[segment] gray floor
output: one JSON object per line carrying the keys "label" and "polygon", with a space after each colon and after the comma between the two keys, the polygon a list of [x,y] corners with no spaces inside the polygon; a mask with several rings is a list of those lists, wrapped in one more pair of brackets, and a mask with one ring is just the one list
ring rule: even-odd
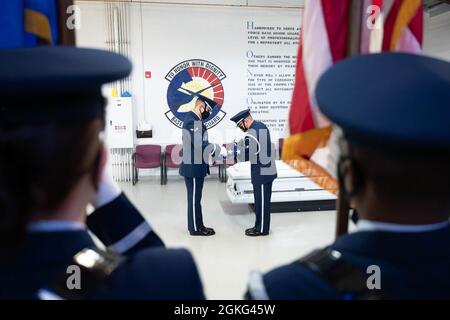
{"label": "gray floor", "polygon": [[282,264],[288,263],[318,247],[325,245],[333,241],[335,212],[273,213],[271,217],[271,235],[264,237],[251,238],[244,235],[244,230],[254,225],[254,214],[249,210],[247,205],[233,205],[226,196],[225,185],[219,182],[216,176],[208,177],[205,183],[202,202],[205,226],[215,227],[216,235],[212,237],[193,237],[188,234],[186,218],[186,192],[184,182],[179,176],[169,176],[168,185],[161,186],[157,177],[142,178],[135,187],[126,182],[121,184],[124,191],[150,222],[169,247],[184,247],[189,249],[193,254],[199,269],[207,297],[211,299],[241,299],[245,291],[248,275],[251,270],[259,270],[266,271]]}

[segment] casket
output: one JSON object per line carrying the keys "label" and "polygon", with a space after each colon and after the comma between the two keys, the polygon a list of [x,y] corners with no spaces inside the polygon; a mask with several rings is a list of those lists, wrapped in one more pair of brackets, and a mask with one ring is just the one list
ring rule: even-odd
{"label": "casket", "polygon": [[[307,211],[330,210],[334,210],[336,203],[336,196],[332,193],[324,189],[300,172],[296,170],[281,160],[276,160],[276,164],[278,176],[273,182],[271,202],[271,212]],[[250,162],[240,162],[227,169],[227,178],[226,189],[228,197],[232,203],[243,203],[251,205],[254,203],[253,187],[251,182],[250,171]]]}

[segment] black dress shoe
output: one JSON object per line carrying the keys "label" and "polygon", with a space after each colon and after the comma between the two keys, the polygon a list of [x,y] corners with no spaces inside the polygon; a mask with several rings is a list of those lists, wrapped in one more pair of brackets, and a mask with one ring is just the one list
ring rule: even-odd
{"label": "black dress shoe", "polygon": [[214,229],[210,228],[202,227],[196,231],[190,231],[190,235],[195,236],[211,236],[215,234],[215,233]]}
{"label": "black dress shoe", "polygon": [[215,234],[215,230],[212,228],[207,227],[203,226],[203,227],[199,229],[205,229],[213,233],[214,234]]}
{"label": "black dress shoe", "polygon": [[248,233],[247,230],[245,234],[248,236],[265,236],[269,234],[269,232],[262,232],[258,231],[255,229],[251,230],[253,229],[248,229]]}
{"label": "black dress shoe", "polygon": [[246,236],[249,232],[252,233],[256,231],[256,227],[251,227],[253,228],[249,228],[245,230],[245,231]]}

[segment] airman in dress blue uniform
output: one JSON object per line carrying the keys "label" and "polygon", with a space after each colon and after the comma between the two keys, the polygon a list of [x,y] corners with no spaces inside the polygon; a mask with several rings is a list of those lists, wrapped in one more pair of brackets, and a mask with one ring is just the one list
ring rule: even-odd
{"label": "airman in dress blue uniform", "polygon": [[450,214],[450,125],[450,62],[423,56],[400,53],[382,53],[351,58],[338,63],[325,73],[318,83],[316,90],[317,102],[322,112],[331,120],[342,128],[341,155],[338,166],[339,186],[339,196],[347,199],[357,211],[359,216],[356,232],[340,237],[332,244],[290,264],[273,270],[263,275],[257,272],[251,275],[247,297],[255,299],[450,299],[450,250],[448,244],[450,240],[449,218]]}
{"label": "airman in dress blue uniform", "polygon": [[277,175],[275,160],[271,140],[270,133],[266,125],[259,121],[255,121],[252,117],[248,109],[240,112],[231,118],[230,120],[236,123],[239,128],[246,133],[245,137],[236,144],[235,150],[238,161],[250,161],[251,167],[251,181],[253,186],[255,211],[256,217],[255,226],[246,230],[245,234],[249,236],[263,236],[269,234],[270,226],[270,206],[272,191],[272,184]]}
{"label": "airman in dress blue uniform", "polygon": [[[101,85],[126,77],[131,72],[131,64],[125,57],[106,51],[65,47],[41,47],[29,49],[10,49],[0,51],[0,94],[2,98],[0,115],[0,299],[205,299],[196,266],[190,253],[184,249],[168,250],[149,224],[121,191],[105,170],[106,150],[99,137],[104,119],[105,101],[101,94]],[[70,270],[80,272],[74,287],[69,287]],[[86,218],[86,206],[90,201],[96,210]],[[100,250],[87,230],[98,238],[105,248]]]}
{"label": "airman in dress blue uniform", "polygon": [[201,97],[194,97],[196,100],[194,110],[186,114],[183,124],[183,133],[182,137],[183,141],[183,156],[179,171],[180,175],[184,177],[187,190],[187,211],[188,229],[191,235],[196,236],[210,236],[215,234],[214,228],[205,227],[203,223],[203,216],[201,202],[205,176],[210,173],[209,164],[210,159],[217,157],[221,154],[226,155],[226,149],[217,144],[213,144],[208,141],[208,136],[207,129],[204,122],[210,115],[212,111],[212,107],[208,101]]}

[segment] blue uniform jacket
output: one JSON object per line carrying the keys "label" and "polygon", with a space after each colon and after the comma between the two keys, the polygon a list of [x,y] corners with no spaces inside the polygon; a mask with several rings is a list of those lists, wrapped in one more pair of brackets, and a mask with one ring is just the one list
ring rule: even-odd
{"label": "blue uniform jacket", "polygon": [[[368,276],[367,267],[371,265],[380,266],[382,298],[387,299],[450,299],[450,250],[448,245],[450,241],[450,226],[436,231],[416,233],[401,233],[378,231],[371,231],[357,232],[340,238],[330,246],[331,249],[339,251],[344,259],[359,269]],[[270,299],[344,299],[317,274],[298,262],[277,268],[264,275],[262,280],[266,293]],[[253,299],[252,293],[248,291],[248,295]]]}
{"label": "blue uniform jacket", "polygon": [[261,184],[271,182],[277,177],[274,150],[272,150],[272,144],[269,130],[266,125],[258,121],[254,121],[247,132],[242,145],[238,145],[236,152],[237,161],[250,161],[251,165],[251,180],[253,184]]}
{"label": "blue uniform jacket", "polygon": [[211,172],[209,172],[208,157],[209,155],[216,156],[220,153],[220,146],[218,145],[209,143],[206,126],[204,124],[197,116],[194,112],[188,112],[184,120],[182,137],[183,143],[183,157],[180,165],[179,172],[180,175],[186,177],[204,177]]}
{"label": "blue uniform jacket", "polygon": [[[195,263],[190,253],[182,249],[166,249],[162,241],[123,193],[118,198],[95,211],[87,218],[88,229],[95,234],[101,242],[127,258],[104,282],[95,293],[94,299],[204,299],[203,289]],[[0,248],[0,299],[36,299],[38,290],[49,285],[59,277],[65,275],[67,267],[72,264],[74,255],[86,248],[96,246],[87,230],[77,230],[75,231],[45,232],[28,232],[22,247],[18,249],[16,253],[2,253]]]}

